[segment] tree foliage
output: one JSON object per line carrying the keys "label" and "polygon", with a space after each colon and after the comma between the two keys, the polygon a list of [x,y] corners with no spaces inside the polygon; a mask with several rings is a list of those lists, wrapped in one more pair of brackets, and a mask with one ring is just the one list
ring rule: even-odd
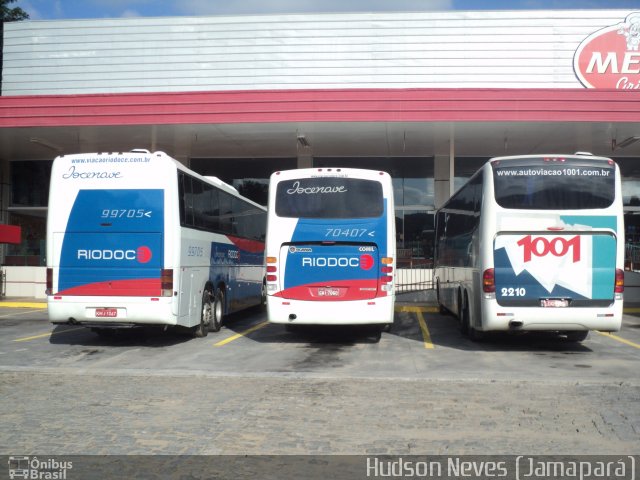
{"label": "tree foliage", "polygon": [[29,18],[29,14],[22,9],[23,8],[17,7],[11,8],[10,5],[18,0],[0,0],[0,11],[2,18],[1,17],[2,22],[15,21],[24,20]]}

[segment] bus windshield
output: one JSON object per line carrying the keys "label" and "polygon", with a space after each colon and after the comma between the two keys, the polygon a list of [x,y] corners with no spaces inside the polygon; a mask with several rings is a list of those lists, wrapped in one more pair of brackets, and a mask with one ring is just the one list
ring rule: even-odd
{"label": "bus windshield", "polygon": [[596,164],[586,159],[550,159],[540,158],[509,162],[492,161],[495,196],[496,201],[501,207],[510,209],[547,210],[596,209],[606,208],[612,205],[615,195],[615,164]]}
{"label": "bus windshield", "polygon": [[384,209],[383,193],[381,183],[376,181],[364,179],[337,177],[314,177],[280,181],[277,188],[275,213],[279,217],[325,219],[336,218],[373,218],[382,216]]}

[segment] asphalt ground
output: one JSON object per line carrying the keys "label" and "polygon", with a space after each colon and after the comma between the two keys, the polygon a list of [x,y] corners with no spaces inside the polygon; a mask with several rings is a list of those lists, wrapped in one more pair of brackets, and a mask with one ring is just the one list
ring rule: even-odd
{"label": "asphalt ground", "polygon": [[229,317],[221,331],[201,339],[170,331],[132,330],[105,339],[82,327],[49,325],[43,303],[13,298],[0,304],[0,455],[60,454],[115,455],[261,455],[570,454],[638,454],[640,442],[640,318],[634,306],[626,309],[622,330],[614,335],[594,332],[583,343],[572,343],[554,334],[498,335],[480,344],[461,337],[454,317],[439,315],[433,305],[397,305],[394,326],[377,341],[375,333],[364,328],[310,328],[288,331],[282,326],[266,323],[265,313],[252,309]]}

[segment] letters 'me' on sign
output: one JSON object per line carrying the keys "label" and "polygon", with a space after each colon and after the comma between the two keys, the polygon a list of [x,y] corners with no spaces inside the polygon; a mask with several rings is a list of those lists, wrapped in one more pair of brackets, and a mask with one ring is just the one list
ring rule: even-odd
{"label": "letters 'me' on sign", "polygon": [[574,71],[580,82],[587,88],[627,89],[640,90],[640,12],[634,12],[626,17],[623,22],[605,28],[595,32],[582,41],[574,55]]}

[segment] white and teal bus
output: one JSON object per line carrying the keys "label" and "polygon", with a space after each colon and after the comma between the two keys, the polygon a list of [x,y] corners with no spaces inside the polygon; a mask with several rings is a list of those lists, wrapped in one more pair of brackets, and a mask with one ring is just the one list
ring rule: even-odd
{"label": "white and teal bus", "polygon": [[267,308],[269,322],[290,325],[312,324],[331,325],[348,324],[376,324],[382,327],[393,324],[395,292],[394,287],[395,249],[395,218],[391,177],[386,172],[349,168],[314,168],[275,172],[270,179],[266,250],[267,276]]}
{"label": "white and teal bus", "polygon": [[214,177],[201,177],[164,153],[137,150],[127,153],[103,153],[66,155],[56,158],[52,168],[47,227],[47,291],[49,319],[53,324],[68,323],[84,325],[102,334],[121,328],[143,325],[180,326],[192,329],[197,337],[220,329],[224,314],[264,302],[264,243],[266,231],[266,208],[243,197],[232,187]]}
{"label": "white and teal bus", "polygon": [[574,342],[584,340],[590,330],[617,331],[621,326],[624,283],[624,232],[621,187],[619,167],[610,159],[581,153],[574,155],[534,155],[492,158],[437,211],[434,268],[434,283],[440,308],[458,315],[463,333],[477,340],[490,331],[558,331]]}

